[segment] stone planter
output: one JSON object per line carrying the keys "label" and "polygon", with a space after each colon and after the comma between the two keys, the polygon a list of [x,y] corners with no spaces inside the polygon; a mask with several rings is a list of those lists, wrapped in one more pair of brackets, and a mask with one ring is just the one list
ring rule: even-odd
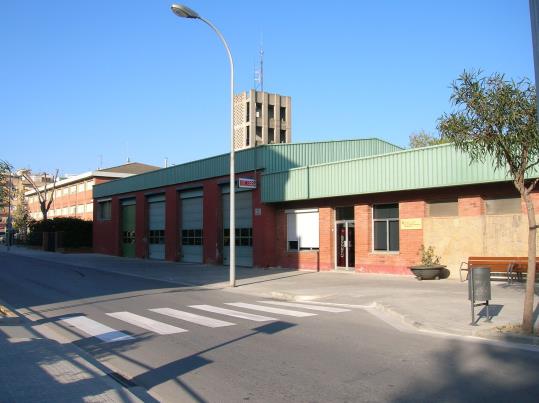
{"label": "stone planter", "polygon": [[423,279],[427,280],[438,279],[442,278],[444,270],[447,268],[443,265],[419,265],[417,266],[411,266],[409,267],[418,280],[423,280]]}

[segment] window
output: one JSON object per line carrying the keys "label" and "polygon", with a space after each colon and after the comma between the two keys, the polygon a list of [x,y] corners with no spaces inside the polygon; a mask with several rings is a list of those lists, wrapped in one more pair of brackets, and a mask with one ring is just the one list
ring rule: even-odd
{"label": "window", "polygon": [[64,216],[67,216],[68,212],[68,211],[67,207],[63,207],[65,208],[62,208],[62,213],[60,213]]}
{"label": "window", "polygon": [[62,190],[62,194],[65,195],[67,195],[69,190],[68,187],[64,187]]}
{"label": "window", "polygon": [[275,129],[273,128],[268,128],[268,143],[271,144],[275,143]]}
{"label": "window", "polygon": [[203,230],[201,229],[183,229],[182,232],[182,245],[202,245],[203,243]]}
{"label": "window", "polygon": [[259,118],[262,116],[262,104],[257,102],[256,105],[256,117]]}
{"label": "window", "polygon": [[292,210],[286,211],[287,221],[287,248],[289,251],[312,250],[319,250],[319,214],[318,210],[308,209],[310,210]]}
{"label": "window", "polygon": [[148,239],[150,244],[164,244],[165,242],[165,231],[163,230],[150,230]]}
{"label": "window", "polygon": [[77,189],[76,190],[76,185],[74,185],[69,188],[69,193],[71,194],[75,194]]}
{"label": "window", "polygon": [[248,126],[246,126],[246,144],[244,145],[249,146],[250,144],[250,127]]}
{"label": "window", "polygon": [[69,209],[69,214],[70,216],[74,216],[76,213],[76,206],[70,206]]}
{"label": "window", "polygon": [[486,209],[486,214],[490,215],[507,214],[521,214],[521,202],[520,198],[497,198],[495,199],[485,199]]}
{"label": "window", "polygon": [[93,186],[93,181],[89,181],[85,183],[85,190],[87,191],[91,191]]}
{"label": "window", "polygon": [[87,204],[86,205],[86,213],[93,213],[93,203],[89,203]]}
{"label": "window", "polygon": [[354,220],[354,209],[353,205],[348,207],[339,207],[335,209],[336,211],[336,219],[337,221],[346,220]]}
{"label": "window", "polygon": [[279,142],[282,143],[286,143],[286,131],[284,130],[280,130],[280,135]]}
{"label": "window", "polygon": [[77,185],[77,192],[80,193],[85,191],[85,184],[83,183],[81,183]]}
{"label": "window", "polygon": [[250,102],[247,102],[246,105],[246,122],[249,122],[250,120]]}
{"label": "window", "polygon": [[274,119],[275,117],[275,106],[273,105],[269,105],[268,107],[268,111],[269,119]]}
{"label": "window", "polygon": [[102,201],[98,202],[98,219],[101,220],[110,220],[111,218],[111,209],[112,205],[111,200],[107,200],[109,201]]}
{"label": "window", "polygon": [[286,107],[280,107],[280,120],[282,121],[286,121]]}
{"label": "window", "polygon": [[458,216],[458,203],[456,199],[451,201],[440,201],[432,202],[428,203],[428,216],[433,217],[456,216]]}
{"label": "window", "polygon": [[398,204],[387,204],[383,205],[373,205],[373,247],[374,251],[399,251],[399,209]]}
{"label": "window", "polygon": [[123,231],[122,234],[122,242],[125,244],[135,244],[135,231]]}
{"label": "window", "polygon": [[[252,246],[252,228],[236,228],[235,231],[236,236],[235,237],[235,242],[236,246]],[[230,246],[230,232],[229,228],[225,228],[224,231],[224,243],[223,241],[224,246]]]}

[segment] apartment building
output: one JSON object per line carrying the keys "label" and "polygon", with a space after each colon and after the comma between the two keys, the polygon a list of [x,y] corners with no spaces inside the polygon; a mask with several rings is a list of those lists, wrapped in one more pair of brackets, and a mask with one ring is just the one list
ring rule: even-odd
{"label": "apartment building", "polygon": [[[94,185],[101,184],[113,180],[127,177],[138,174],[155,170],[160,167],[133,162],[114,167],[88,172],[57,181],[55,185],[53,202],[48,212],[48,218],[63,217],[74,217],[89,220],[93,220],[93,201],[92,190]],[[33,219],[38,220],[43,218],[40,207],[38,193],[33,189],[25,193],[26,198],[30,215]],[[52,192],[53,184],[46,184],[47,193]],[[45,184],[38,189],[42,194],[45,190]]]}

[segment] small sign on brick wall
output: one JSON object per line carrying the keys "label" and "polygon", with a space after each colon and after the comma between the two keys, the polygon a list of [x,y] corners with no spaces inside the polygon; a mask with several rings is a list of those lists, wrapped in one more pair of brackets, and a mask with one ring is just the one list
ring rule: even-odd
{"label": "small sign on brick wall", "polygon": [[400,229],[403,230],[418,230],[422,229],[422,219],[420,218],[410,218],[408,219],[401,219],[400,222]]}

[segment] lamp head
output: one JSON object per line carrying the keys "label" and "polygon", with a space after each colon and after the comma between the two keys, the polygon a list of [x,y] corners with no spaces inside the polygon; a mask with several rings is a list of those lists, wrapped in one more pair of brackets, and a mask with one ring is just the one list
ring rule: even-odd
{"label": "lamp head", "polygon": [[199,14],[193,10],[188,7],[184,5],[177,4],[173,4],[171,7],[172,12],[176,15],[183,18],[187,18],[196,19],[200,18]]}

